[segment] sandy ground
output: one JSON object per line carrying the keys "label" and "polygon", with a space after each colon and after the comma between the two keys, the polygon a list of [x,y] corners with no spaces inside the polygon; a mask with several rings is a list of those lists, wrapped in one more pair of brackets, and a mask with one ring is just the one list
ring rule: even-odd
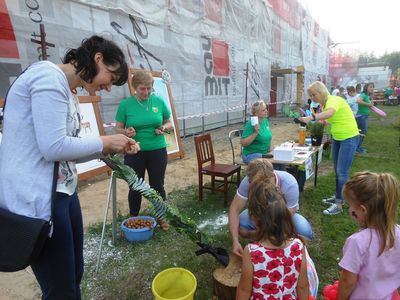
{"label": "sandy ground", "polygon": [[[79,183],[79,194],[83,215],[84,225],[86,229],[90,224],[102,222],[104,217],[104,210],[110,181],[108,176],[105,174]],[[197,184],[197,164],[193,141],[193,137],[188,137],[183,140],[185,154],[184,158],[171,161],[168,163],[165,181],[165,186],[167,193],[175,189],[180,189],[188,186]],[[13,273],[0,273],[0,300],[11,300],[40,299],[40,290],[30,268],[28,268],[22,271]],[[237,124],[211,131],[214,150],[217,161],[223,163],[232,163],[232,156],[228,136],[229,131],[235,129],[241,129],[242,125]],[[290,123],[286,120],[270,120],[273,130],[273,145],[279,144],[286,140],[296,138],[298,125],[291,122]],[[126,183],[118,180],[117,185],[117,209],[123,214],[128,214],[128,208],[127,195],[128,191]]]}

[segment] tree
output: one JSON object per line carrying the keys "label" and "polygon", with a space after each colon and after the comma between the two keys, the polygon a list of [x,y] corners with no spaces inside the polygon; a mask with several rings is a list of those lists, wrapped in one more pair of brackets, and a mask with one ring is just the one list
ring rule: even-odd
{"label": "tree", "polygon": [[392,70],[393,74],[396,74],[396,72],[400,67],[400,52],[398,51],[396,52],[386,53],[379,59],[381,60],[388,64],[390,69]]}
{"label": "tree", "polygon": [[376,62],[380,60],[375,56],[373,52],[367,53],[368,52],[363,52],[365,53],[360,54],[358,61],[359,64],[366,64]]}

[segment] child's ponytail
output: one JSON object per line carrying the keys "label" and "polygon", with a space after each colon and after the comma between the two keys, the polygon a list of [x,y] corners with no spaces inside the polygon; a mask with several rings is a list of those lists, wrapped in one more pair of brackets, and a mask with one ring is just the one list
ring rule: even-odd
{"label": "child's ponytail", "polygon": [[[393,247],[395,242],[395,227],[397,223],[397,212],[398,202],[400,195],[400,189],[398,180],[392,175],[387,173],[378,174],[377,181],[378,189],[378,193],[383,193],[385,201],[384,202],[384,208],[386,216],[386,227],[384,232],[386,233],[385,239],[386,243],[385,247],[389,249]],[[382,248],[380,252],[383,252]]]}
{"label": "child's ponytail", "polygon": [[393,247],[395,240],[395,231],[397,215],[397,208],[400,195],[400,186],[398,180],[392,175],[388,173],[374,173],[367,171],[354,174],[344,186],[343,190],[343,194],[346,200],[358,204],[366,206],[367,210],[365,221],[367,227],[377,230],[381,239],[381,243],[379,255],[384,251]]}

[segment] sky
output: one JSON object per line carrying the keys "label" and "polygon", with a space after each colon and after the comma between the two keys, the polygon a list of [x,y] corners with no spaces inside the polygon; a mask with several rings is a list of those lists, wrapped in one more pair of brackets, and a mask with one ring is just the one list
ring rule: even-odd
{"label": "sky", "polygon": [[400,51],[400,0],[378,0],[374,1],[370,0],[299,0],[303,7],[308,8],[314,18],[320,25],[324,29],[328,31],[333,42],[338,43],[347,43],[338,45],[334,48],[342,48],[347,50],[356,48],[362,52],[373,53],[378,57],[386,52]]}

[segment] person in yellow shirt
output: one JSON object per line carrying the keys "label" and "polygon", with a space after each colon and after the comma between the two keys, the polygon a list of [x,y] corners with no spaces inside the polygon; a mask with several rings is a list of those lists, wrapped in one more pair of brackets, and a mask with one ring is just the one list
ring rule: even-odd
{"label": "person in yellow shirt", "polygon": [[352,111],[346,100],[340,97],[330,95],[325,85],[321,81],[316,81],[309,86],[307,91],[311,99],[315,102],[319,103],[322,107],[322,112],[314,114],[310,116],[299,118],[302,122],[307,123],[319,120],[326,120],[331,124],[332,144],[332,156],[336,180],[336,195],[323,199],[323,203],[330,204],[329,208],[322,212],[327,215],[335,215],[341,213],[343,209],[342,187],[349,178],[349,172],[359,141],[359,133],[356,121]]}

